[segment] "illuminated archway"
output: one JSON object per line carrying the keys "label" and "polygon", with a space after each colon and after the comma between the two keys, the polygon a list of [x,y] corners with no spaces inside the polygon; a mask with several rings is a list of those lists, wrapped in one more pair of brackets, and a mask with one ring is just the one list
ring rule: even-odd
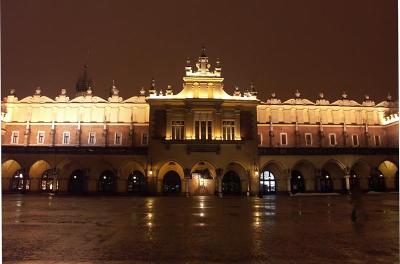
{"label": "illuminated archway", "polygon": [[44,171],[41,178],[40,183],[40,190],[44,192],[58,191],[58,182],[56,178],[56,173],[54,169],[49,169],[45,171]]}
{"label": "illuminated archway", "polygon": [[385,160],[379,164],[378,169],[381,172],[385,179],[386,186],[389,190],[392,189],[397,190],[399,189],[398,174],[398,167],[394,162],[387,160]]}
{"label": "illuminated archway", "polygon": [[[260,175],[260,184],[259,188],[261,193],[266,194],[265,190],[263,193],[263,187],[261,184],[262,179],[263,181],[263,172],[268,171],[269,171],[269,173],[273,175],[275,183],[275,193],[278,192],[284,192],[288,190],[287,187],[288,176],[287,173],[287,168],[281,162],[273,160],[271,160],[263,166]],[[264,176],[268,176],[269,175],[264,175]]]}
{"label": "illuminated archway", "polygon": [[190,192],[196,195],[209,195],[215,193],[215,188],[216,170],[214,165],[209,162],[205,161],[199,161],[192,166],[190,174],[191,175],[190,186]]}
{"label": "illuminated archway", "polygon": [[6,161],[2,163],[2,169],[1,173],[2,181],[2,190],[7,192],[10,191],[12,183],[11,182],[13,179],[15,175],[21,174],[16,171],[23,170],[21,165],[20,164],[20,163],[15,160],[6,160]]}
{"label": "illuminated archway", "polygon": [[23,193],[29,190],[30,188],[30,180],[28,175],[22,170],[17,170],[19,171],[16,171],[11,180],[11,184],[10,189],[11,192],[19,192]]}
{"label": "illuminated archway", "polygon": [[265,170],[260,175],[260,187],[262,194],[266,195],[271,194],[275,194],[277,190],[276,182],[275,177],[271,171]]}

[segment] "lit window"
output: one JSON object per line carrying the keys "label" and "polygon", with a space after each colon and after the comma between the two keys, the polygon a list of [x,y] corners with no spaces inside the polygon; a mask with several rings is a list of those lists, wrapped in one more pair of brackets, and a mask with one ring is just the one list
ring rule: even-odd
{"label": "lit window", "polygon": [[42,144],[44,143],[45,133],[44,131],[38,131],[37,140],[37,144]]}
{"label": "lit window", "polygon": [[19,131],[13,131],[12,134],[11,139],[11,143],[14,144],[18,144],[19,138]]}
{"label": "lit window", "polygon": [[172,127],[171,125],[172,131],[172,139],[175,140],[183,140],[184,138],[184,121],[172,121]]}
{"label": "lit window", "polygon": [[63,144],[70,144],[70,132],[63,132]]}
{"label": "lit window", "polygon": [[122,143],[122,134],[120,133],[115,133],[115,139],[114,144],[117,145],[121,145]]}
{"label": "lit window", "polygon": [[331,146],[335,146],[337,144],[336,141],[336,134],[329,134],[329,143]]}
{"label": "lit window", "polygon": [[91,132],[89,133],[88,144],[95,144],[96,142],[95,132]]}
{"label": "lit window", "polygon": [[223,121],[222,124],[223,140],[234,140],[235,126],[235,122],[232,120],[228,121]]}
{"label": "lit window", "polygon": [[312,146],[312,134],[310,133],[305,133],[305,140],[306,146]]}
{"label": "lit window", "polygon": [[148,145],[148,134],[147,133],[143,133],[142,135],[141,142],[142,145]]}
{"label": "lit window", "polygon": [[280,133],[280,145],[285,146],[288,144],[287,137],[287,133]]}
{"label": "lit window", "polygon": [[352,134],[352,142],[353,146],[359,146],[359,144],[358,135],[354,134],[353,136]]}
{"label": "lit window", "polygon": [[212,121],[195,121],[195,138],[198,140],[211,140],[212,138]]}
{"label": "lit window", "polygon": [[375,146],[379,147],[380,145],[381,147],[380,136],[379,135],[375,135],[374,138],[375,142]]}

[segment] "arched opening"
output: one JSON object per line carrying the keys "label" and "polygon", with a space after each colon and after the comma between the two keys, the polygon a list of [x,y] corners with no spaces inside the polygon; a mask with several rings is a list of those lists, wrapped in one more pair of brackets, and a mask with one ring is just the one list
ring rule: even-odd
{"label": "arched opening", "polygon": [[324,193],[332,192],[333,190],[333,183],[331,175],[329,174],[327,170],[322,170],[321,172],[321,176],[319,181],[320,187],[320,191]]}
{"label": "arched opening", "polygon": [[165,175],[163,179],[163,193],[166,194],[176,194],[181,192],[181,182],[180,177],[178,173],[174,171],[168,171]]}
{"label": "arched opening", "polygon": [[128,193],[132,193],[132,194],[136,193],[138,194],[147,192],[146,191],[146,180],[144,175],[139,171],[135,170],[136,171],[131,172],[128,178],[127,187],[127,189]]}
{"label": "arched opening", "polygon": [[275,194],[277,189],[275,177],[271,171],[265,170],[260,175],[260,187],[262,194],[266,195],[271,194]]}
{"label": "arched opening", "polygon": [[222,190],[223,194],[228,195],[240,195],[241,193],[241,184],[239,175],[235,172],[233,171],[229,171],[223,176],[222,185]]}
{"label": "arched opening", "polygon": [[99,192],[104,193],[113,193],[115,190],[115,183],[116,183],[114,174],[112,171],[108,170],[105,170],[99,177],[98,188]]}
{"label": "arched opening", "polygon": [[44,171],[41,177],[40,184],[40,188],[42,192],[50,192],[58,190],[58,182],[55,177],[56,175],[56,173],[54,169],[49,169],[45,171]]}
{"label": "arched opening", "polygon": [[385,191],[386,187],[385,184],[385,180],[384,176],[382,172],[378,170],[374,170],[369,179],[369,189],[370,191],[381,192]]}
{"label": "arched opening", "polygon": [[299,193],[305,192],[305,183],[303,175],[299,172],[301,171],[294,170],[291,174],[291,189],[292,193],[296,193],[301,192]]}
{"label": "arched opening", "polygon": [[394,162],[387,160],[384,161],[379,164],[378,169],[382,174],[384,178],[385,184],[385,188],[388,190],[398,190],[398,167]]}
{"label": "arched opening", "polygon": [[350,182],[350,191],[351,191],[358,188],[359,189],[360,187],[359,178],[355,171],[353,170],[351,170],[350,173],[349,184]]}
{"label": "arched opening", "polygon": [[71,173],[68,184],[68,191],[71,193],[78,194],[82,194],[85,190],[85,181],[84,174],[82,170],[76,170]]}
{"label": "arched opening", "polygon": [[30,180],[28,175],[22,170],[17,170],[14,174],[11,180],[11,185],[10,190],[13,192],[19,192],[23,193],[29,190],[30,188]]}
{"label": "arched opening", "polygon": [[[367,161],[360,159],[355,162],[351,168],[351,177],[349,178],[355,178],[358,180],[352,179],[358,184],[353,186],[356,187],[362,190],[368,190],[370,186],[370,178],[373,173],[371,166]],[[356,177],[353,176],[356,175]]]}

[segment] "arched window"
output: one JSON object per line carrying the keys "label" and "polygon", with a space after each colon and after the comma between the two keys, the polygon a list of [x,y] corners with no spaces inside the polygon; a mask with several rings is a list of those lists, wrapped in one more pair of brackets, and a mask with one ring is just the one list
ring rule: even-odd
{"label": "arched window", "polygon": [[71,193],[77,194],[81,194],[84,192],[85,188],[85,184],[84,175],[83,171],[79,170],[76,170],[71,173],[70,178],[68,184],[68,191]]}
{"label": "arched window", "polygon": [[14,192],[24,192],[30,189],[30,181],[28,175],[22,170],[17,170],[11,180],[11,191]]}
{"label": "arched window", "polygon": [[224,176],[222,182],[222,190],[223,194],[230,195],[240,195],[241,193],[241,184],[239,175],[236,172],[232,171],[228,171]]}
{"label": "arched window", "polygon": [[305,183],[304,179],[302,175],[299,171],[295,170],[291,172],[291,189],[292,193],[303,192],[305,192]]}
{"label": "arched window", "polygon": [[276,193],[276,181],[274,176],[271,171],[266,170],[268,171],[263,171],[260,176],[260,187],[263,194],[272,194]]}
{"label": "arched window", "polygon": [[320,186],[320,191],[325,193],[334,191],[333,190],[333,183],[332,179],[330,175],[327,170],[323,170],[321,171]]}
{"label": "arched window", "polygon": [[181,191],[181,182],[180,177],[178,173],[174,171],[168,171],[165,175],[163,181],[163,192],[166,194],[173,194],[180,193]]}
{"label": "arched window", "polygon": [[139,171],[132,171],[128,178],[127,189],[127,191],[130,193],[144,193],[146,190],[146,181],[144,175]]}
{"label": "arched window", "polygon": [[55,178],[55,170],[51,169],[44,171],[41,178],[40,185],[41,191],[54,191],[58,190],[58,182]]}
{"label": "arched window", "polygon": [[99,180],[98,185],[99,192],[106,193],[113,193],[115,190],[115,178],[114,173],[109,170],[106,170],[99,176]]}

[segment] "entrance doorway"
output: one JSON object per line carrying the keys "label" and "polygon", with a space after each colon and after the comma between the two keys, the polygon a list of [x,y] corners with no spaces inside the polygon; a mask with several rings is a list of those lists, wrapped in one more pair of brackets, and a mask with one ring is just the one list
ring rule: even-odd
{"label": "entrance doorway", "polygon": [[71,193],[78,194],[82,194],[85,190],[85,186],[84,175],[83,171],[79,170],[75,170],[70,176],[70,177],[68,185],[68,191]]}
{"label": "entrance doorway", "polygon": [[333,191],[333,182],[331,177],[327,171],[326,170],[322,170],[321,174],[320,183],[320,191],[324,193],[328,193]]}
{"label": "entrance doorway", "polygon": [[276,193],[276,183],[275,176],[270,171],[266,170],[267,171],[263,171],[260,176],[260,187],[263,195],[274,194]]}
{"label": "entrance doorway", "polygon": [[100,176],[99,179],[98,188],[99,192],[104,193],[113,193],[115,190],[115,177],[113,172],[109,170],[105,170]]}
{"label": "entrance doorway", "polygon": [[222,190],[223,194],[228,195],[240,195],[241,193],[241,184],[239,175],[236,172],[232,171],[228,171],[224,176],[222,182]]}
{"label": "entrance doorway", "polygon": [[135,193],[139,194],[140,193],[144,193],[146,190],[146,181],[144,175],[139,171],[134,171],[129,175],[128,180],[127,191],[130,193]]}
{"label": "entrance doorway", "polygon": [[12,192],[24,192],[29,190],[30,186],[30,181],[28,175],[22,170],[17,170],[11,180],[11,186],[10,188]]}
{"label": "entrance doorway", "polygon": [[178,173],[174,171],[168,171],[165,175],[163,181],[163,193],[168,194],[177,194],[181,192],[181,182],[180,177]]}
{"label": "entrance doorway", "polygon": [[299,193],[305,192],[305,183],[304,178],[300,172],[296,170],[293,170],[291,174],[291,189],[292,193],[296,193],[301,192]]}

